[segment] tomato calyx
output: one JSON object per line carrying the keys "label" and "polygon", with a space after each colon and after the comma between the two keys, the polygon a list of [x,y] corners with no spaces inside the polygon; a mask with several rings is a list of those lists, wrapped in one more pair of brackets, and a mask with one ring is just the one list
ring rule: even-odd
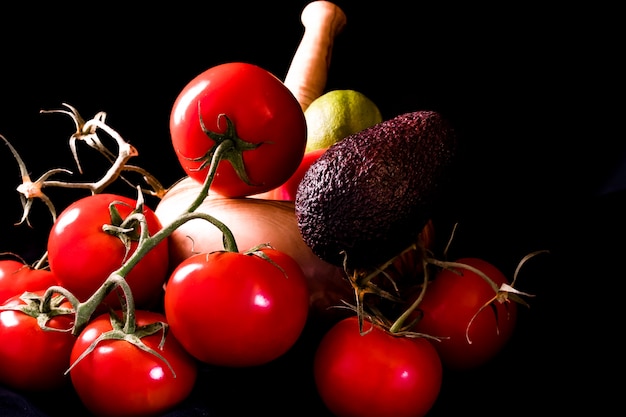
{"label": "tomato calyx", "polygon": [[286,271],[277,263],[266,254],[266,253],[261,250],[264,248],[274,249],[269,243],[262,243],[254,247],[243,252],[244,255],[252,256],[256,256],[268,262],[278,269],[287,277]]}
{"label": "tomato calyx", "polygon": [[61,329],[53,327],[49,327],[47,324],[51,319],[58,316],[75,314],[74,308],[61,307],[67,298],[63,295],[50,292],[43,295],[26,291],[19,297],[23,304],[9,304],[0,306],[0,311],[12,310],[20,312],[36,319],[38,324],[43,330],[68,332],[72,330],[71,328],[67,329]]}
{"label": "tomato calyx", "polygon": [[215,175],[218,166],[221,161],[228,161],[232,166],[239,178],[248,185],[263,185],[253,183],[248,176],[243,159],[243,152],[255,149],[267,142],[254,143],[246,141],[239,137],[234,124],[227,115],[222,113],[218,115],[218,128],[222,119],[226,120],[227,126],[225,133],[213,132],[206,128],[204,121],[200,112],[200,102],[198,102],[199,121],[202,130],[209,138],[215,142],[215,145],[208,150],[206,154],[198,158],[191,159],[193,162],[203,162],[196,170],[201,170],[209,167],[208,177],[212,180]]}
{"label": "tomato calyx", "polygon": [[99,343],[106,340],[119,340],[128,342],[140,349],[157,357],[165,363],[174,377],[177,375],[168,360],[155,350],[147,346],[141,339],[147,336],[162,332],[162,337],[158,347],[163,348],[168,328],[167,322],[155,322],[142,326],[137,326],[134,315],[134,310],[128,309],[123,318],[120,318],[116,312],[110,310],[109,314],[111,322],[112,330],[103,333],[97,338],[90,345],[70,366],[64,374],[67,374],[82,360],[92,352],[93,352]]}

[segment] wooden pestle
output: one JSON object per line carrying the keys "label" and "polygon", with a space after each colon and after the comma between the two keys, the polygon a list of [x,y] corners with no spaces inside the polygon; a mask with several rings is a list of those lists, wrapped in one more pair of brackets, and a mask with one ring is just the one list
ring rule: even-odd
{"label": "wooden pestle", "polygon": [[294,95],[300,104],[304,112],[312,101],[323,94],[326,84],[334,40],[346,24],[346,16],[342,9],[330,1],[322,0],[317,0],[306,5],[301,14],[301,21],[305,29],[302,39],[295,53],[285,79],[284,83]]}

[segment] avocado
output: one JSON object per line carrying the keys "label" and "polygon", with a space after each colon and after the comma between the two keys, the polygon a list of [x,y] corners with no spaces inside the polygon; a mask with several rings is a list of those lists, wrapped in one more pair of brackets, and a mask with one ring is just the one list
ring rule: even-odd
{"label": "avocado", "polygon": [[333,145],[308,169],[298,187],[295,199],[295,207],[298,227],[304,241],[318,257],[332,264],[353,269],[374,268],[386,262],[416,241],[418,236],[433,214],[433,209],[446,182],[457,149],[457,140],[454,127],[437,111],[416,111],[399,115],[347,137]]}

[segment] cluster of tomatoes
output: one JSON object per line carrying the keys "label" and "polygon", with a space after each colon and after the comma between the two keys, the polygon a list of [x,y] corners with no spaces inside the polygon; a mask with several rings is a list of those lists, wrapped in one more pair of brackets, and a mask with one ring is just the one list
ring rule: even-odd
{"label": "cluster of tomatoes", "polygon": [[[199,363],[228,367],[251,367],[270,363],[288,352],[300,337],[310,316],[310,283],[300,263],[259,236],[258,246],[240,248],[229,227],[218,218],[195,210],[207,198],[240,198],[267,192],[293,199],[298,180],[289,179],[315,160],[304,154],[307,127],[300,105],[280,80],[261,68],[246,63],[230,63],[211,68],[190,82],[182,91],[172,109],[170,127],[174,149],[185,172],[202,186],[195,201],[182,207],[174,221],[165,225],[143,199],[141,186],[131,195],[96,192],[67,206],[54,220],[42,262],[30,266],[13,256],[0,261],[0,383],[16,390],[47,391],[70,383],[85,406],[98,415],[157,415],[175,407],[190,395],[197,380]],[[414,296],[402,305],[413,305],[400,315],[405,324],[399,331],[368,310],[368,314],[349,314],[332,325],[316,347],[313,372],[316,389],[327,408],[337,416],[423,416],[431,409],[441,389],[443,368],[469,369],[483,365],[498,353],[514,331],[519,294],[501,272],[487,262],[473,258],[438,264],[434,258],[424,269],[438,268],[435,278],[415,283]],[[193,218],[209,222],[223,233],[223,250],[192,253],[184,260],[172,265],[170,233]],[[94,133],[98,128],[117,136],[100,118],[85,122],[74,113],[80,129],[74,137],[101,151],[103,146]],[[60,185],[46,178],[31,184],[37,192],[25,194],[26,200],[43,197],[43,186]],[[116,163],[108,178],[118,179],[136,167]],[[167,190],[159,189],[153,194],[163,198]]]}

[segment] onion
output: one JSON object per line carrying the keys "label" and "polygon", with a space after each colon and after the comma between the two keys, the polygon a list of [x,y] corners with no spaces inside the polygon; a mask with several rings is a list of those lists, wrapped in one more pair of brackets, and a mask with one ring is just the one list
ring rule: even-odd
{"label": "onion", "polygon": [[[210,194],[196,211],[208,214],[223,222],[231,231],[235,239],[239,250],[244,251],[260,244],[268,244],[294,258],[302,268],[309,284],[310,294],[310,307],[312,315],[324,319],[332,319],[340,317],[345,310],[328,307],[341,305],[341,299],[353,304],[354,293],[343,269],[321,260],[303,241],[297,225],[294,202],[253,198],[229,198]],[[202,219],[193,219],[183,224],[170,235],[170,260],[172,269],[192,254],[223,250],[222,232],[214,225]],[[163,225],[168,225],[188,208],[200,192],[202,185],[189,177],[185,177],[172,186],[157,205],[155,211]]]}

